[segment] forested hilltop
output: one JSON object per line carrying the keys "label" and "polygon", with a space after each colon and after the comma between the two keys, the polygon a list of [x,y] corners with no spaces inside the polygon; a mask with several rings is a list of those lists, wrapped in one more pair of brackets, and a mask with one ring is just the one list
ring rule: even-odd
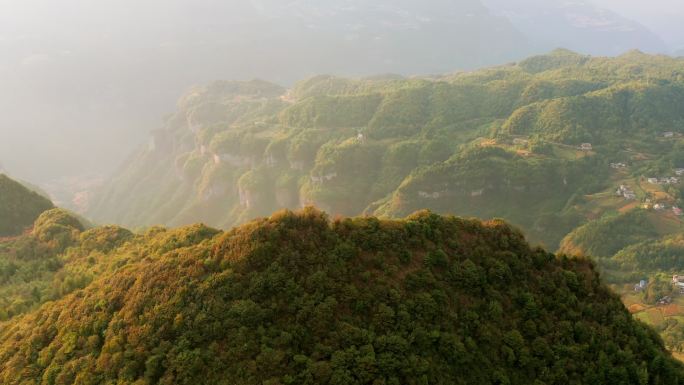
{"label": "forested hilltop", "polygon": [[[0,261],[15,268],[3,269],[0,291],[19,287],[29,305],[3,317],[0,327],[0,384],[12,384],[467,384],[491,383],[506,384],[679,384],[684,382],[684,368],[667,353],[656,333],[633,319],[616,296],[601,281],[590,260],[555,256],[539,248],[530,248],[520,232],[500,221],[483,222],[420,211],[402,220],[382,220],[372,217],[331,219],[309,207],[297,213],[283,211],[223,233],[199,224],[174,230],[156,227],[137,234],[112,226],[85,230],[79,220],[56,208],[43,214],[31,233],[0,243]],[[18,279],[28,264],[41,265],[40,273]]]}

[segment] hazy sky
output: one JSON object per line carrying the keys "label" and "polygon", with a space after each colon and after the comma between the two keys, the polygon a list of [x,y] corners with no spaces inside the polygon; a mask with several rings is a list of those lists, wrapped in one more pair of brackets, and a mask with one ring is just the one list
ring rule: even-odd
{"label": "hazy sky", "polygon": [[680,0],[592,0],[596,4],[621,10],[627,15],[657,15],[664,16],[671,12],[677,12],[681,13],[684,9],[684,3]]}
{"label": "hazy sky", "polygon": [[660,37],[674,48],[684,48],[684,0],[593,0],[594,3],[600,6],[614,10],[624,16],[640,22],[658,34]]}

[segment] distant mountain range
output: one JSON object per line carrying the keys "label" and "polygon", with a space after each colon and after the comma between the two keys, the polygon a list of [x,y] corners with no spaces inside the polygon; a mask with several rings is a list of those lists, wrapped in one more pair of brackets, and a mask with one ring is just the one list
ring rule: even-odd
{"label": "distant mountain range", "polygon": [[16,5],[17,14],[0,14],[0,83],[0,115],[4,127],[12,127],[15,139],[0,142],[0,148],[6,166],[25,180],[46,181],[67,176],[108,172],[146,135],[146,127],[153,126],[177,96],[192,85],[218,79],[265,78],[287,86],[299,79],[322,73],[350,76],[365,76],[378,73],[423,74],[472,69],[516,60],[557,47],[567,47],[583,53],[612,55],[635,47],[649,52],[666,50],[660,40],[642,26],[581,2],[543,2],[487,0],[446,1],[442,0],[364,1],[273,1],[152,0],[145,3],[107,0],[95,4],[81,0],[64,0],[57,10],[31,0]]}
{"label": "distant mountain range", "polygon": [[[555,248],[564,235],[597,214],[586,212],[574,201],[581,195],[606,189],[613,193],[609,164],[631,158],[630,150],[659,155],[635,163],[634,177],[654,172],[674,174],[673,168],[684,167],[684,159],[677,155],[680,141],[660,142],[661,131],[684,132],[682,76],[684,65],[681,60],[632,52],[616,58],[594,58],[559,49],[548,55],[532,57],[516,64],[440,77],[349,79],[325,76],[307,79],[288,89],[263,81],[239,82],[218,82],[191,90],[179,103],[177,111],[167,119],[165,127],[153,132],[149,146],[140,149],[103,188],[92,195],[88,214],[97,221],[119,223],[131,226],[162,224],[180,225],[200,221],[216,226],[227,227],[283,207],[292,208],[312,202],[334,214],[357,215],[365,212],[397,218],[427,206],[440,212],[483,217],[501,216],[523,227],[535,239]],[[607,147],[594,157],[574,150],[583,142]],[[679,194],[671,193],[673,204],[679,200]]]}
{"label": "distant mountain range", "polygon": [[638,22],[627,19],[609,10],[595,6],[589,1],[521,0],[514,1],[506,0],[482,0],[494,13],[505,18],[527,37],[535,49],[550,49],[561,47],[589,54],[600,55],[617,55],[633,49],[656,53],[667,53],[669,49],[663,39]]}

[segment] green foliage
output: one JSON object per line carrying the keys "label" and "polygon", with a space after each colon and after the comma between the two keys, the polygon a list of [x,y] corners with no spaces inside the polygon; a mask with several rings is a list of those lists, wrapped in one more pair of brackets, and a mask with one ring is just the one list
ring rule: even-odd
{"label": "green foliage", "polygon": [[502,128],[507,133],[517,135],[535,135],[549,141],[577,144],[584,142],[603,143],[609,142],[614,137],[627,134],[652,139],[661,131],[682,131],[684,127],[684,112],[680,107],[684,100],[684,85],[665,82],[661,84],[652,84],[644,81],[622,83],[597,91],[579,96],[547,100],[526,106],[513,113]]}
{"label": "green foliage", "polygon": [[32,224],[41,213],[54,207],[51,202],[37,193],[29,190],[21,184],[11,179],[4,174],[0,174],[0,237],[13,236],[19,234]]}
{"label": "green foliage", "polygon": [[52,209],[41,214],[36,221],[33,228],[32,235],[36,237],[39,241],[51,244],[58,250],[62,250],[71,245],[77,237],[78,233],[84,230],[84,227],[80,220],[65,210],[61,209]]}
{"label": "green foliage", "polygon": [[532,230],[530,234],[554,247],[564,235],[578,224],[578,219],[565,207],[579,188],[594,189],[603,185],[606,172],[604,168],[589,174],[586,170],[595,169],[596,159],[590,158],[572,161],[544,158],[525,157],[499,147],[488,147],[474,146],[462,150],[459,154],[445,162],[420,169],[404,180],[392,197],[379,211],[385,215],[400,216],[422,208],[427,208],[440,212],[452,212],[484,218],[503,217]]}
{"label": "green foliage", "polygon": [[45,212],[37,219],[30,233],[4,241],[0,241],[0,322],[30,310],[36,305],[45,301],[59,297],[64,293],[72,291],[72,287],[66,287],[75,283],[74,277],[68,277],[66,285],[54,285],[51,281],[55,275],[64,266],[63,255],[68,248],[78,243],[80,238],[79,234],[84,228],[79,220],[64,210],[58,209],[53,209]]}
{"label": "green foliage", "polygon": [[598,220],[590,222],[578,228],[571,233],[562,241],[560,251],[568,254],[601,257],[611,257],[619,251],[628,246],[656,237],[657,233],[649,222],[644,211],[636,210],[623,214],[605,216]]}
{"label": "green foliage", "polygon": [[684,235],[677,235],[633,244],[621,250],[613,256],[613,260],[621,266],[622,270],[629,271],[666,271],[676,273],[684,269]]}
{"label": "green foliage", "polygon": [[558,49],[547,55],[537,56],[524,60],[519,64],[526,72],[537,73],[573,66],[579,66],[584,64],[591,59],[589,56],[581,55],[571,51],[562,49]]}
{"label": "green foliage", "polygon": [[76,243],[60,258],[64,264],[50,277],[64,288],[52,301],[26,310],[26,316],[10,318],[0,331],[0,381],[4,384],[51,383],[95,384],[347,384],[598,383],[633,384],[680,383],[684,377],[684,368],[670,357],[655,333],[633,320],[618,299],[600,282],[598,275],[588,260],[561,258],[527,245],[521,233],[500,221],[482,222],[419,212],[399,221],[378,220],[372,217],[331,220],[324,214],[310,208],[298,213],[284,211],[223,233],[200,225],[173,230],[153,228],[138,236],[113,226],[84,232]]}
{"label": "green foliage", "polygon": [[283,111],[280,118],[282,124],[290,127],[313,128],[324,128],[365,127],[373,117],[384,96],[379,94],[371,94],[367,95],[341,96],[323,96],[307,99]]}
{"label": "green foliage", "polygon": [[[312,181],[307,184],[304,196],[314,202],[319,202],[330,207],[334,212],[349,215],[362,211],[366,202],[374,200],[370,195],[379,175],[377,171],[383,155],[384,148],[380,145],[362,143],[354,139],[339,143],[329,143],[321,147],[316,157],[316,165],[312,171],[314,177],[319,176],[324,179],[320,181]],[[329,176],[330,180],[325,177]]]}
{"label": "green foliage", "polygon": [[80,236],[80,247],[85,250],[93,251],[108,252],[119,247],[124,243],[133,237],[133,233],[125,229],[118,226],[105,226],[96,228],[83,232]]}
{"label": "green foliage", "polygon": [[[294,208],[310,202],[335,214],[354,215],[365,213],[396,218],[426,207],[439,212],[488,218],[501,217],[523,228],[531,239],[554,250],[570,231],[619,207],[597,208],[586,197],[601,194],[633,178],[673,175],[673,169],[684,167],[684,143],[681,136],[665,139],[662,132],[684,133],[684,64],[683,60],[632,52],[616,58],[591,57],[562,50],[520,61],[520,63],[438,77],[348,79],[321,75],[299,82],[290,91],[264,82],[221,82],[192,90],[156,137],[166,145],[139,153],[93,200],[90,215],[101,223],[118,223],[134,227],[161,224],[172,226],[201,221],[217,227],[228,227],[280,208]],[[684,184],[666,187],[674,205],[684,205]],[[619,172],[610,168],[610,162],[627,162],[629,167]],[[577,145],[587,142],[594,146],[592,152],[577,152]],[[239,186],[248,187],[248,199],[240,195]],[[652,197],[632,184],[642,199]]]}

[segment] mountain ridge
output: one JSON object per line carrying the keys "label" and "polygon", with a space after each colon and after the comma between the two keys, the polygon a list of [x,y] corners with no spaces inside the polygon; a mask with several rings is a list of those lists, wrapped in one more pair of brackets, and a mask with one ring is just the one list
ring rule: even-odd
{"label": "mountain ridge", "polygon": [[[679,132],[684,118],[677,106],[683,98],[684,63],[679,59],[649,55],[634,51],[615,58],[590,57],[562,49],[548,55],[535,56],[519,63],[487,69],[428,78],[346,79],[321,75],[299,83],[289,91],[262,82],[259,86],[274,91],[265,98],[221,93],[219,85],[195,89],[192,104],[182,102],[178,110],[152,138],[154,150],[142,149],[117,177],[98,193],[88,214],[101,221],[131,225],[180,224],[202,221],[224,228],[283,207],[294,208],[311,202],[335,214],[354,215],[364,212],[401,217],[425,206],[444,213],[505,217],[525,229],[535,239],[553,247],[581,220],[571,209],[571,197],[605,186],[611,174],[609,164],[626,155],[613,145],[598,153],[570,152],[585,141],[605,147],[609,138],[617,138],[629,148],[637,137],[644,152],[660,151],[675,155],[675,148],[667,148],[656,138],[668,129]],[[529,213],[513,211],[485,197],[505,192],[520,203],[531,189],[542,190]],[[564,224],[550,232],[548,225],[540,223],[541,216]],[[509,169],[508,174],[482,171],[488,161],[491,167]],[[256,83],[246,82],[229,87],[254,87]],[[453,205],[459,196],[469,205]],[[477,178],[478,172],[490,178]],[[592,166],[597,172],[585,173]],[[559,210],[568,214],[558,218]],[[553,190],[553,199],[545,203]]]}

